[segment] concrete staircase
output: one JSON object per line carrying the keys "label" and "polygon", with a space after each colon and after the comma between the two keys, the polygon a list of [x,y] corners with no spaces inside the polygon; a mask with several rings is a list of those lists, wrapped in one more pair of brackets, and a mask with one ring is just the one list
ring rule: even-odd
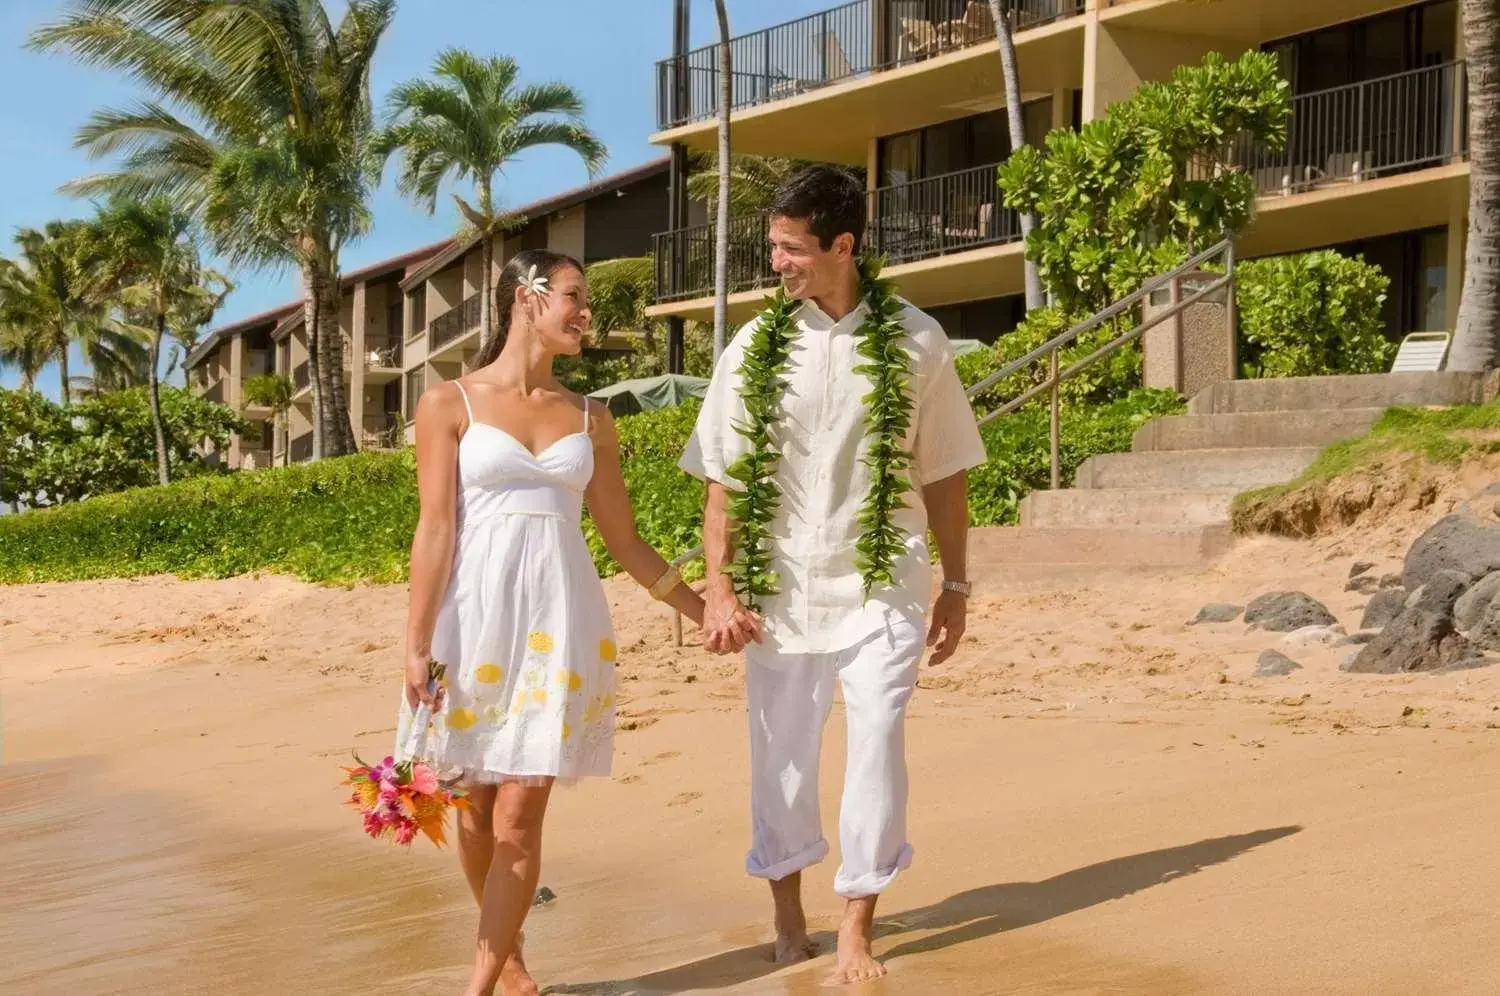
{"label": "concrete staircase", "polygon": [[975,530],[971,535],[971,559],[978,564],[1162,566],[1199,563],[1220,554],[1230,546],[1229,507],[1235,494],[1296,479],[1329,444],[1365,433],[1388,406],[1445,406],[1483,401],[1484,384],[1480,374],[1427,373],[1223,382],[1190,400],[1187,414],[1153,420],[1135,433],[1131,452],[1093,457],[1079,467],[1073,489],[1034,492],[1022,501],[1019,527]]}

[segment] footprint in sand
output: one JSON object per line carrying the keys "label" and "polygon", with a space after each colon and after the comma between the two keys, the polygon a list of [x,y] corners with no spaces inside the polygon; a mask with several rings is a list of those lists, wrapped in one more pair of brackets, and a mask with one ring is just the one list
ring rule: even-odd
{"label": "footprint in sand", "polygon": [[670,807],[682,806],[693,802],[701,798],[701,793],[689,791],[677,794],[666,804]]}

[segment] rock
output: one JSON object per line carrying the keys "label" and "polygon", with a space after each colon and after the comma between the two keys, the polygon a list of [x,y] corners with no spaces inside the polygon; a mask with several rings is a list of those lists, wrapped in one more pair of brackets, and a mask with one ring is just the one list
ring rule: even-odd
{"label": "rock", "polygon": [[1367,605],[1360,626],[1360,630],[1379,630],[1401,613],[1404,608],[1407,596],[1404,590],[1398,588],[1380,591],[1375,594]]}
{"label": "rock", "polygon": [[553,890],[545,886],[540,886],[535,893],[533,901],[533,907],[540,907],[555,901],[557,897]]}
{"label": "rock", "polygon": [[1411,591],[1429,581],[1439,570],[1454,570],[1476,579],[1500,569],[1500,524],[1461,514],[1452,514],[1441,519],[1418,538],[1406,555],[1403,572],[1404,586]]}
{"label": "rock", "polygon": [[1333,645],[1346,635],[1341,626],[1333,626],[1312,626],[1300,628],[1284,636],[1281,641],[1285,646],[1302,648],[1314,646],[1324,646]]}
{"label": "rock", "polygon": [[1440,669],[1445,672],[1451,671],[1470,670],[1491,666],[1495,662],[1481,655],[1466,657]]}
{"label": "rock", "polygon": [[1337,646],[1362,646],[1371,642],[1380,634],[1378,630],[1371,629],[1369,630],[1361,630],[1346,636],[1335,644]]}
{"label": "rock", "polygon": [[1462,632],[1468,632],[1480,623],[1486,609],[1500,591],[1500,570],[1490,573],[1470,587],[1455,603],[1454,614],[1457,629]]}
{"label": "rock", "polygon": [[1301,668],[1300,664],[1278,651],[1268,649],[1262,652],[1257,661],[1257,667],[1253,677],[1261,678],[1286,676]]}
{"label": "rock", "polygon": [[1379,580],[1378,586],[1380,590],[1404,587],[1402,575],[1395,573],[1391,573],[1382,576]]}
{"label": "rock", "polygon": [[1188,625],[1194,625],[1204,623],[1224,623],[1231,622],[1238,618],[1243,610],[1241,606],[1225,603],[1211,603],[1202,607],[1194,619]]}
{"label": "rock", "polygon": [[1351,591],[1366,595],[1370,595],[1377,591],[1379,586],[1378,580],[1374,576],[1364,575],[1351,580],[1346,584],[1345,591]]}
{"label": "rock", "polygon": [[1352,565],[1349,574],[1350,580],[1355,579],[1371,571],[1375,567],[1374,563],[1366,561],[1358,561]]}
{"label": "rock", "polygon": [[1485,650],[1500,651],[1500,598],[1496,598],[1485,608],[1478,622],[1470,629],[1469,638],[1473,644]]}
{"label": "rock", "polygon": [[1471,655],[1468,641],[1454,630],[1451,616],[1415,608],[1404,611],[1386,626],[1377,638],[1365,646],[1344,669],[1352,673],[1387,674],[1433,671]]}
{"label": "rock", "polygon": [[1473,579],[1468,575],[1457,571],[1443,570],[1436,572],[1428,582],[1411,592],[1404,604],[1405,609],[1420,609],[1441,615],[1452,616],[1457,599],[1469,588]]}
{"label": "rock", "polygon": [[1289,632],[1311,626],[1328,626],[1336,624],[1337,620],[1324,605],[1307,595],[1299,592],[1274,592],[1259,596],[1245,609],[1244,622],[1258,625],[1262,629],[1272,632]]}
{"label": "rock", "polygon": [[1340,662],[1339,669],[1347,672],[1361,651],[1361,648],[1354,648],[1347,652]]}

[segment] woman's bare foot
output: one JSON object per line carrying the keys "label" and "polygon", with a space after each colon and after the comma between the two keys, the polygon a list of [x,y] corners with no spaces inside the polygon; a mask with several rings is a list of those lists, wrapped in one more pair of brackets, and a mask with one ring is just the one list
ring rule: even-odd
{"label": "woman's bare foot", "polygon": [[524,963],[523,951],[524,933],[517,936],[515,949],[507,960],[500,977],[500,990],[503,996],[539,996],[539,988],[529,973]]}
{"label": "woman's bare foot", "polygon": [[837,962],[834,972],[825,980],[825,985],[839,986],[874,980],[887,974],[887,969],[873,957],[871,946],[875,897],[849,901],[844,919],[838,931]]}

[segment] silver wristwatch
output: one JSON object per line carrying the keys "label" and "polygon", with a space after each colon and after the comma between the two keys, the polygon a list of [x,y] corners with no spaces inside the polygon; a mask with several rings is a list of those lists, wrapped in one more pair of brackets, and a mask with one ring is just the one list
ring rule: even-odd
{"label": "silver wristwatch", "polygon": [[941,585],[942,590],[956,593],[961,595],[966,598],[970,597],[972,590],[972,583],[965,581],[956,581],[944,580]]}

